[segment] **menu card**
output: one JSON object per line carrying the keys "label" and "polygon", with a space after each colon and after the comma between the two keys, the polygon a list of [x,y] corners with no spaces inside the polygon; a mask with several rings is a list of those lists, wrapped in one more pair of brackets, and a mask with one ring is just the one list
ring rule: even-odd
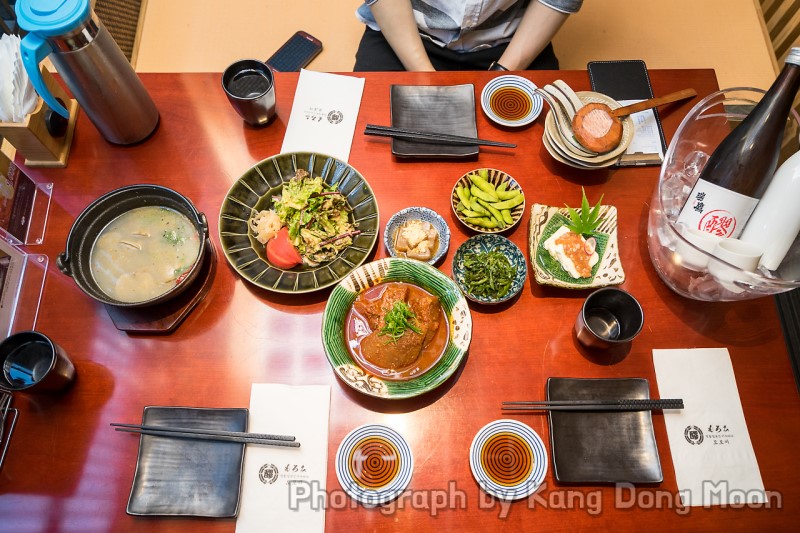
{"label": "menu card", "polygon": [[290,117],[281,149],[281,153],[300,151],[316,152],[335,157],[343,161],[348,161],[364,86],[364,78],[317,72],[302,69],[299,76]]}
{"label": "menu card", "polygon": [[[634,136],[619,163],[622,166],[638,165],[647,163],[660,164],[664,158],[664,151],[662,146],[661,135],[655,113],[653,109],[630,114],[634,127]],[[634,104],[643,100],[625,100],[618,102],[623,106]]]}
{"label": "menu card", "polygon": [[326,489],[330,386],[293,386],[277,384],[252,384],[248,432],[293,435],[301,445],[298,449],[247,444],[245,453],[240,510],[236,524],[236,533],[272,531],[325,531],[324,498]]}
{"label": "menu card", "polygon": [[729,354],[725,348],[684,349],[652,350],[660,398],[683,398],[685,407],[682,411],[664,411],[664,417],[680,496],[685,506],[702,506],[753,503],[764,503],[767,498],[744,417]]}

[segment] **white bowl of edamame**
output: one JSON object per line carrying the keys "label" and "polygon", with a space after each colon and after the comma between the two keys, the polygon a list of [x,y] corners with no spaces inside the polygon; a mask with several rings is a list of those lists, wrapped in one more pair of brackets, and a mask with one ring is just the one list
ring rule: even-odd
{"label": "white bowl of edamame", "polygon": [[480,233],[499,233],[510,230],[518,224],[525,210],[525,198],[520,184],[506,173],[496,169],[482,168],[471,171],[459,178],[453,188],[451,195],[451,203],[453,211],[459,221],[469,228]]}

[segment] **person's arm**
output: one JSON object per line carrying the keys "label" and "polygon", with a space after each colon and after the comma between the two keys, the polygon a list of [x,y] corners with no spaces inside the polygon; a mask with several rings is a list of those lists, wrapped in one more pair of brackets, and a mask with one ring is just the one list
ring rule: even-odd
{"label": "person's arm", "polygon": [[423,45],[413,14],[410,0],[379,0],[369,6],[382,33],[407,71],[431,71],[435,70],[428,57]]}
{"label": "person's arm", "polygon": [[523,70],[527,68],[551,40],[566,20],[570,13],[560,12],[538,1],[533,0],[526,10],[520,23],[506,50],[498,61],[501,65],[510,70]]}

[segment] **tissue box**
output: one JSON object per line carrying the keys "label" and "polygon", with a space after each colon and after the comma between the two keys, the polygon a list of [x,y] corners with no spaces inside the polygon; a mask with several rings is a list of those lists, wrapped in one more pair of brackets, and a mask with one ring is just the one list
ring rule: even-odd
{"label": "tissue box", "polygon": [[64,135],[60,137],[54,137],[48,131],[45,121],[45,117],[49,108],[40,97],[34,111],[21,123],[0,122],[0,137],[5,137],[8,142],[26,158],[25,164],[30,167],[66,167],[79,107],[76,100],[71,99],[47,69],[43,67],[42,74],[45,84],[54,96],[62,101],[70,114],[67,129]]}

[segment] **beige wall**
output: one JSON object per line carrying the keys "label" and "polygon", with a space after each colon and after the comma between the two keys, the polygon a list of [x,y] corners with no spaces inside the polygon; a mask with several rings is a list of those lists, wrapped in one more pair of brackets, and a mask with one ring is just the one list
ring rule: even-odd
{"label": "beige wall", "polygon": [[[768,46],[764,38],[755,0],[586,0],[581,11],[570,18],[555,39],[556,50],[564,69],[583,69],[589,60],[622,59],[644,59],[650,68],[715,68],[721,87],[743,85],[767,88],[775,76]],[[136,67],[139,72],[220,71],[237,58],[252,57],[265,59],[297,30],[304,30],[323,40],[324,50],[309,67],[321,71],[350,71],[354,62],[354,53],[363,30],[353,14],[361,0],[148,0],[138,52]]]}

